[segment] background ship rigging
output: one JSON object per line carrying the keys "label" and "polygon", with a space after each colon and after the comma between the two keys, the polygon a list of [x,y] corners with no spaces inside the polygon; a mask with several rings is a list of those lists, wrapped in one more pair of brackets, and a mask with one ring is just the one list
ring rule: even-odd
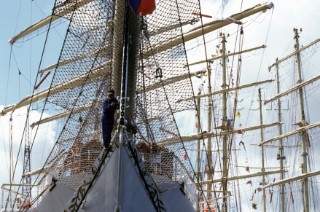
{"label": "background ship rigging", "polygon": [[[262,79],[267,79],[274,78],[274,72],[268,72],[266,67],[274,62],[276,57],[282,57],[293,50],[293,39],[292,27],[303,27],[303,32],[301,35],[301,44],[306,44],[318,37],[316,25],[316,8],[319,3],[310,1],[310,2],[295,6],[287,2],[278,3],[274,11],[247,19],[246,22],[249,27],[243,28],[245,33],[243,46],[249,47],[265,44],[269,47],[261,54],[257,52],[248,56],[243,55],[243,63],[242,67],[243,73],[241,84],[247,83],[245,79],[250,79],[250,82]],[[31,45],[35,50],[28,49],[24,52],[19,52],[15,49],[19,44],[13,47],[13,52],[11,58],[10,66],[3,66],[2,71],[9,69],[8,76],[8,83],[1,83],[1,90],[6,91],[0,99],[4,105],[9,105],[16,102],[30,93],[30,83],[34,78],[34,74],[33,70],[37,70],[38,63],[30,62],[35,58],[39,58],[39,49],[43,45],[32,41],[39,38],[34,38],[29,42],[24,43],[20,45]],[[203,1],[202,5],[205,9],[203,13],[212,15],[220,19],[222,11],[224,18],[238,11],[240,7],[239,2],[231,1],[222,3],[218,1],[213,2],[209,1]],[[32,154],[38,158],[32,160],[32,168],[36,168],[41,166],[35,162],[43,161],[51,148],[48,148],[48,144],[53,144],[55,135],[52,124],[46,126],[43,133],[36,142],[40,145],[35,147],[35,151],[44,153],[43,155]],[[258,147],[248,145],[251,143],[257,144],[258,132],[253,135],[246,133],[241,138],[235,137],[235,144],[240,140],[246,141],[246,153],[241,148],[238,164],[242,165],[242,161],[247,166],[245,159],[248,158],[251,166],[259,166],[259,164],[251,163],[255,155],[250,152],[256,153],[260,151]],[[17,147],[20,142],[20,137],[18,134],[22,132],[24,122],[23,119],[26,110],[16,111],[16,115],[13,118],[13,140]],[[251,207],[251,196],[261,179],[253,179],[253,186],[246,184],[247,180],[240,182],[242,189],[245,202],[242,207]],[[316,108],[318,98],[311,96],[317,93],[318,84],[314,84],[308,95],[312,97],[309,103],[310,124],[317,122],[317,115],[319,115]],[[4,144],[0,151],[7,151],[3,154],[8,158],[8,146],[9,134],[8,117],[1,117],[2,138]],[[252,110],[256,108],[257,100],[256,89],[242,95],[245,102],[239,104],[239,109],[250,105]],[[194,113],[186,119],[176,117],[180,124],[185,123],[193,123],[186,125],[182,125],[181,128],[186,130],[181,135],[186,135],[195,132],[195,122]],[[317,70],[318,64],[314,62],[316,55],[311,58],[313,51],[306,53],[307,65],[305,69],[310,66],[312,70],[306,72],[305,80],[311,78],[313,70]],[[250,113],[250,117],[244,112],[241,111],[241,121],[243,125],[250,126],[258,124],[258,115],[252,116],[255,113]],[[212,44],[211,51],[207,54],[216,54],[216,50],[215,46],[219,44],[219,32],[216,32],[207,37],[208,46]],[[51,6],[39,5],[41,2],[34,1],[32,4],[32,20],[39,20],[40,18],[34,17],[40,13],[35,11],[47,7],[47,15],[49,13]],[[57,59],[58,52],[54,55],[54,51],[59,44],[56,43],[47,50],[50,56],[45,57],[46,64],[54,64]],[[223,28],[222,32],[227,33],[231,35],[227,44],[230,51],[234,51],[234,46],[232,40],[236,26]],[[21,27],[17,30],[10,29],[7,37],[1,40],[7,41],[12,35],[14,31],[18,31],[34,21],[25,24],[20,20],[29,20],[23,18],[22,10],[20,10],[18,23]],[[273,152],[265,156],[271,165],[278,164],[276,160],[276,154]],[[8,64],[9,49],[8,51],[1,51],[2,59],[6,59],[0,64]],[[193,159],[195,157],[194,146],[187,146],[188,152]],[[39,119],[39,114],[35,111],[31,118],[31,123]],[[292,72],[289,65],[284,65],[284,75]],[[191,50],[198,46],[198,42],[193,42],[186,47]],[[243,9],[253,6],[252,2],[244,2]],[[292,186],[292,190],[299,193],[299,184]],[[202,59],[195,56],[198,52],[194,51],[192,57],[194,61]],[[202,81],[202,79],[195,82],[195,92]],[[58,40],[60,28],[56,27],[57,33],[53,39]],[[4,182],[8,182],[7,175],[1,174],[1,181],[4,177]],[[1,173],[7,172],[8,166],[1,167]],[[18,95],[12,93],[12,91],[18,88]],[[2,8],[16,8],[11,5]],[[4,23],[0,23],[2,28],[6,28]],[[217,82],[215,86],[220,87],[221,83]],[[245,173],[243,169],[239,168],[239,172]],[[27,61],[24,55],[30,55]],[[288,99],[288,108],[292,106]],[[299,162],[296,162],[295,166],[299,168]],[[274,85],[271,85],[266,88],[272,89]],[[298,202],[295,208],[301,207]],[[2,18],[1,22],[7,19],[8,18]],[[15,27],[15,24],[11,24],[10,27]],[[6,15],[9,10],[2,13]],[[20,172],[15,175],[20,177]],[[13,4],[13,2],[9,2],[5,4]],[[13,21],[17,18],[9,18]],[[255,198],[261,198],[257,194]],[[251,105],[252,100],[255,105]],[[52,136],[47,132],[52,132]],[[6,43],[2,46],[8,46]],[[268,119],[263,121],[267,123]],[[235,123],[236,126],[241,123]],[[317,150],[315,146],[313,151]],[[295,171],[299,173],[300,169]],[[276,195],[273,198],[277,200]],[[275,207],[280,206],[277,203]],[[260,203],[259,199],[255,200]],[[60,42],[64,39],[60,38]],[[229,60],[229,64],[233,61]]]}

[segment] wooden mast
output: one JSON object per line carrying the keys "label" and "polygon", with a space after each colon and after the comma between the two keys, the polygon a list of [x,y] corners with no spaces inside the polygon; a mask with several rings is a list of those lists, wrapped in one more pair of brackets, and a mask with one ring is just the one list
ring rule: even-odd
{"label": "wooden mast", "polygon": [[[265,173],[264,155],[264,147],[262,144],[261,149],[261,159],[262,165],[261,172],[263,173],[262,178],[262,185],[264,186],[266,183],[265,176],[264,172]],[[259,109],[260,121],[260,125],[264,124],[263,123],[262,106],[261,94],[261,90],[260,87],[258,91],[259,93]],[[266,212],[266,195],[265,188],[263,188],[262,191],[263,207],[263,211]],[[260,128],[260,138],[262,142],[264,139],[263,132],[263,128]]]}
{"label": "wooden mast", "polygon": [[[222,179],[221,184],[222,182],[223,198],[222,211],[228,211],[228,197],[227,199],[228,193],[228,135],[224,135],[223,138],[223,154],[222,158],[223,164],[223,168]],[[224,34],[222,34],[222,60],[223,72],[222,77],[223,75],[222,84],[222,88],[223,90],[227,90],[227,80],[226,59],[226,49],[225,42],[226,44],[226,39]],[[223,98],[222,103],[223,114],[222,119],[222,126],[226,126],[227,118],[227,91],[224,91],[222,95]],[[222,131],[226,131],[226,127],[223,127]]]}
{"label": "wooden mast", "polygon": [[[302,139],[302,152],[303,162],[301,166],[302,170],[302,174],[306,174],[308,171],[307,161],[308,159],[308,155],[306,135],[306,131],[303,131],[301,135]],[[299,48],[299,34],[298,29],[294,28],[295,37],[294,37],[296,42],[295,47],[297,53],[296,53],[298,69],[298,82],[301,83],[302,81],[301,64],[301,60]],[[308,182],[308,178],[306,178],[302,180],[303,191],[302,189],[303,195],[304,212],[309,212],[309,201]],[[301,123],[306,123],[306,121],[304,105],[303,91],[302,86],[299,90],[300,109],[301,115]]]}
{"label": "wooden mast", "polygon": [[[211,137],[208,137],[207,144],[207,156],[208,162],[207,160],[208,166],[207,180],[209,181],[213,179],[212,166],[212,144]],[[212,129],[212,102],[210,97],[208,97],[208,126],[207,130],[210,132]],[[210,93],[212,92],[211,81],[211,71],[208,65],[208,93]],[[212,196],[211,192],[207,192],[207,199],[211,200]],[[207,190],[213,190],[212,187],[212,183],[209,183],[207,186]],[[211,209],[211,204],[210,207]]]}
{"label": "wooden mast", "polygon": [[[283,161],[284,159],[284,155],[283,144],[282,139],[279,139],[279,156],[280,166],[280,170],[284,170],[284,165]],[[284,212],[285,212],[285,206],[285,185],[283,184],[281,184],[281,211]],[[280,92],[280,84],[279,73],[278,58],[276,60],[276,71],[277,89],[277,94],[281,93]],[[282,120],[282,111],[281,113],[282,108],[281,104],[281,100],[279,97],[277,102],[278,106],[278,121],[281,122]],[[283,131],[282,129],[282,125],[278,125],[279,135],[282,135]],[[280,179],[283,180],[284,178],[284,172],[281,172],[280,175]]]}
{"label": "wooden mast", "polygon": [[[198,139],[197,142],[197,157],[196,161],[197,167],[197,173],[196,173],[198,181],[200,182],[201,178],[200,161],[200,146],[201,139]],[[197,120],[197,133],[200,134],[201,132],[201,119],[200,114],[201,116],[200,110],[201,102],[200,104],[200,99],[197,99],[197,109],[196,114]],[[200,207],[199,206],[200,202],[200,198],[201,194],[199,192],[202,192],[202,188],[201,191],[200,191],[199,187],[203,186],[199,184],[197,184],[196,187],[198,192],[197,194],[196,212],[200,211]]]}

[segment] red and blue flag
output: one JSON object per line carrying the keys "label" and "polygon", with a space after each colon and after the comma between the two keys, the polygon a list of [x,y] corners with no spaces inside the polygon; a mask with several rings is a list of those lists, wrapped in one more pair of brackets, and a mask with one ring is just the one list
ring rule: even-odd
{"label": "red and blue flag", "polygon": [[144,16],[148,14],[152,14],[152,13],[155,9],[155,0],[128,0],[131,7],[135,12]]}

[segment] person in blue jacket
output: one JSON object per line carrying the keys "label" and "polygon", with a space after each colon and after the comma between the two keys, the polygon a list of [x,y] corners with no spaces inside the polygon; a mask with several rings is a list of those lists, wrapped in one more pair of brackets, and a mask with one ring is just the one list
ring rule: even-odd
{"label": "person in blue jacket", "polygon": [[118,109],[119,105],[118,101],[117,100],[114,96],[114,92],[115,91],[111,90],[109,91],[108,92],[108,96],[105,100],[103,106],[103,113],[101,118],[102,126],[103,143],[105,148],[108,149],[111,141],[111,135],[114,123],[114,114],[117,109]]}

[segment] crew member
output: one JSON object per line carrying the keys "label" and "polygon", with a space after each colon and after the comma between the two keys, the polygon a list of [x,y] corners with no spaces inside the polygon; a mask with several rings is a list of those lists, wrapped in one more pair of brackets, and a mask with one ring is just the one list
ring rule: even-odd
{"label": "crew member", "polygon": [[111,133],[113,128],[114,122],[114,114],[117,109],[119,105],[118,101],[117,100],[114,96],[114,92],[115,91],[111,90],[109,91],[108,92],[108,96],[105,100],[103,106],[103,113],[101,118],[102,126],[103,143],[105,148],[108,149],[111,141]]}

